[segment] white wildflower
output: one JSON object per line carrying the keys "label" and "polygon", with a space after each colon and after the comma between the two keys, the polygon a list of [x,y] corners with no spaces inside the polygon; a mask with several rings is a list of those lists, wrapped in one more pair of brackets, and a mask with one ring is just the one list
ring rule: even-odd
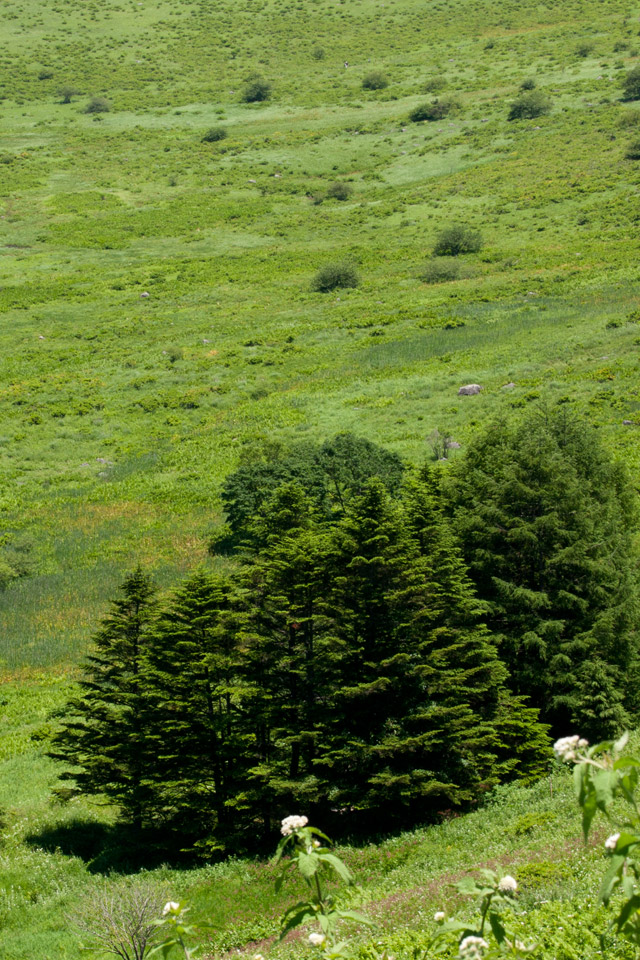
{"label": "white wildflower", "polygon": [[485,939],[471,935],[463,939],[459,945],[459,956],[464,960],[482,960],[483,951],[487,950],[489,945]]}
{"label": "white wildflower", "polygon": [[316,839],[314,839],[312,845],[315,849],[319,848],[321,845],[320,841],[319,841]]}
{"label": "white wildflower", "polygon": [[618,832],[611,835],[606,839],[605,844],[605,848],[612,851],[616,849],[618,839],[620,838],[620,833]]}
{"label": "white wildflower", "polygon": [[516,879],[509,875],[506,875],[499,881],[498,886],[498,890],[503,893],[515,893],[517,889],[517,884]]}
{"label": "white wildflower", "polygon": [[292,815],[282,820],[281,825],[281,835],[286,836],[290,835],[295,831],[302,828],[307,825],[309,819],[305,816]]}
{"label": "white wildflower", "polygon": [[553,748],[556,755],[563,762],[571,762],[578,760],[578,750],[588,747],[588,741],[576,735],[567,737],[563,737],[556,741]]}
{"label": "white wildflower", "polygon": [[324,935],[316,932],[310,933],[308,939],[310,944],[315,947],[318,947],[322,945],[326,939]]}
{"label": "white wildflower", "polygon": [[176,902],[170,901],[165,904],[161,915],[166,916],[170,913],[174,913],[179,911],[180,905]]}
{"label": "white wildflower", "polygon": [[439,923],[445,920],[446,915],[444,911],[437,911],[434,915],[434,921]]}
{"label": "white wildflower", "polygon": [[263,955],[258,953],[253,956],[252,960],[265,960],[264,956]]}

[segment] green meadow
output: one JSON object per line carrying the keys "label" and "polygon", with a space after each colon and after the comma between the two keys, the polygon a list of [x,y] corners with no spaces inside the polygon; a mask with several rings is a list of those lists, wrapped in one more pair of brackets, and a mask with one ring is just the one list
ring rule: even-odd
{"label": "green meadow", "polygon": [[[56,772],[44,755],[50,712],[63,704],[95,625],[125,572],[140,560],[164,589],[207,557],[207,541],[222,519],[218,490],[248,444],[263,438],[322,440],[346,429],[385,445],[415,465],[431,455],[429,438],[436,429],[465,445],[481,425],[537,403],[562,404],[597,425],[610,452],[638,473],[640,309],[640,162],[626,156],[640,132],[640,103],[623,101],[622,80],[640,61],[640,6],[624,0],[445,0],[104,0],[16,0],[0,9],[0,525],[1,810],[0,956],[18,960],[58,960],[79,954],[64,914],[107,875],[90,840],[79,850],[69,838],[78,822],[108,832],[114,812],[94,805],[60,806],[49,799]],[[378,915],[376,933],[400,954],[420,939],[450,880],[474,865],[493,863],[524,870],[523,891],[545,931],[562,905],[576,913],[564,958],[583,957],[584,931],[606,926],[593,894],[604,861],[600,847],[580,847],[578,817],[564,776],[550,783],[502,791],[489,811],[343,854],[365,885],[359,895]],[[264,944],[277,930],[277,916],[295,891],[272,894],[273,869],[262,862],[232,862],[185,872],[158,867],[153,880],[192,900],[196,916],[213,920],[211,953]],[[454,223],[482,231],[483,248],[460,257],[459,278],[430,283],[422,279],[439,232]],[[311,289],[318,268],[345,261],[359,271],[360,286],[323,293]],[[550,100],[551,111],[533,119],[506,119],[526,79]],[[409,115],[418,105],[447,96],[458,106],[440,121],[411,122]],[[242,91],[257,77],[272,84],[267,101],[246,103]],[[388,86],[370,91],[361,81],[373,71],[384,73]],[[18,557],[28,575],[2,581],[2,571]],[[535,810],[543,819],[518,833],[517,820]],[[478,396],[457,396],[467,382],[483,386]],[[348,185],[343,200],[326,195],[335,184]],[[102,112],[86,112],[95,96],[108,101]],[[227,136],[208,142],[206,132],[219,126]]]}

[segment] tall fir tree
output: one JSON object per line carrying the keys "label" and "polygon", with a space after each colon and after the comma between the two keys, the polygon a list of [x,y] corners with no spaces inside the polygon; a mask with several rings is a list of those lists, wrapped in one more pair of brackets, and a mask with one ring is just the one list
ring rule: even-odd
{"label": "tall fir tree", "polygon": [[145,725],[148,750],[155,756],[148,780],[156,820],[173,832],[183,850],[198,849],[205,853],[226,848],[242,835],[246,745],[241,710],[241,691],[238,685],[238,653],[230,582],[199,570],[183,582],[160,615],[148,645],[144,682],[147,691]]}
{"label": "tall fir tree", "polygon": [[588,424],[573,421],[563,412],[536,411],[519,424],[496,423],[481,435],[455,467],[448,483],[453,519],[479,596],[488,603],[488,625],[503,638],[499,650],[509,669],[515,693],[528,695],[558,735],[574,728],[589,737],[602,738],[615,732],[638,712],[638,625],[637,556],[633,541],[637,525],[632,491],[621,465],[610,461]]}
{"label": "tall fir tree", "polygon": [[156,611],[153,584],[139,566],[134,572],[126,577],[121,587],[121,596],[113,602],[111,613],[105,617],[93,639],[93,652],[88,656],[79,695],[66,704],[61,728],[53,738],[50,755],[67,766],[60,779],[73,781],[78,792],[93,795],[103,795],[119,805],[124,819],[141,829],[148,822],[150,797],[146,781],[150,760],[146,747],[146,734],[143,724],[145,689],[142,681],[145,654]]}

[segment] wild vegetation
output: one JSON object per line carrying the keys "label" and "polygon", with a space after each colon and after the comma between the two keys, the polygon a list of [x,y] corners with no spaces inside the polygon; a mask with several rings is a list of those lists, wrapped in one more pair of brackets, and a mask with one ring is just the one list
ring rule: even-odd
{"label": "wild vegetation", "polygon": [[[54,7],[20,0],[0,12],[5,49],[0,80],[0,420],[0,611],[2,822],[0,905],[4,951],[10,960],[77,956],[79,935],[65,918],[146,879],[106,874],[145,867],[156,898],[168,883],[192,902],[194,919],[213,921],[205,950],[214,955],[274,936],[285,901],[271,891],[271,867],[250,859],[175,871],[134,836],[142,795],[124,795],[117,764],[146,759],[114,736],[139,686],[102,656],[113,640],[110,604],[129,570],[157,586],[153,656],[157,697],[146,705],[150,719],[173,680],[167,650],[193,639],[180,633],[201,577],[201,601],[214,616],[211,638],[238,617],[256,649],[277,635],[278,618],[293,610],[297,548],[306,536],[313,573],[332,582],[331,602],[354,629],[360,586],[348,556],[374,490],[389,527],[396,580],[379,579],[379,601],[394,606],[393,586],[414,601],[416,569],[434,560],[416,531],[398,533],[416,503],[395,484],[437,454],[447,461],[428,468],[442,483],[441,531],[465,612],[474,607],[496,670],[510,669],[512,697],[532,695],[557,734],[579,718],[584,732],[635,722],[635,493],[623,475],[638,476],[637,130],[640,126],[637,12],[622,0],[568,0],[563,4],[333,0],[55,2]],[[535,908],[535,935],[550,957],[596,955],[606,916],[593,897],[603,857],[599,846],[579,848],[564,775],[555,770],[550,784],[496,786],[486,810],[448,822],[453,807],[434,802],[427,815],[445,822],[370,847],[346,830],[344,856],[363,882],[357,898],[379,905],[375,930],[356,933],[363,960],[380,938],[395,956],[427,948],[442,888],[473,866],[501,865],[516,872],[523,900]],[[276,697],[277,726],[261,776],[274,796],[272,822],[304,790],[326,813],[329,787],[283,775],[305,730]],[[63,766],[46,756],[63,727],[87,715],[66,706],[85,702],[92,682],[125,698],[104,702],[103,729],[91,731],[79,779],[57,781]],[[381,488],[359,476],[345,512],[335,509],[345,478],[332,473],[332,439],[345,434],[372,442]],[[155,779],[160,824],[204,801],[172,777],[179,759],[159,730],[151,724],[164,769]],[[324,762],[344,760],[352,715],[335,701],[323,722]],[[282,537],[283,480],[301,487],[308,525]],[[401,768],[384,770],[374,749],[368,755],[370,786],[343,802],[373,810],[376,778],[402,780]],[[190,647],[191,669],[175,687],[186,710],[198,705],[198,651]],[[557,427],[542,436],[518,421],[538,405]],[[384,669],[360,650],[361,662],[334,664],[342,677]],[[179,743],[196,775],[196,742],[174,716]],[[255,699],[238,736],[254,736],[266,708]],[[237,783],[228,821],[249,833]],[[241,477],[257,480],[258,523]],[[604,944],[615,958],[633,955],[614,934]],[[409,695],[395,721],[416,721],[416,702]],[[191,833],[186,844],[211,855],[211,840]],[[286,606],[257,603],[274,585]],[[454,627],[446,610],[430,639]],[[297,941],[272,948],[275,957],[300,950]],[[271,689],[277,695],[279,664],[270,659]],[[471,244],[440,246],[457,232]],[[457,395],[464,384],[481,385],[475,395]],[[254,683],[233,669],[233,685]],[[403,637],[400,617],[387,636]],[[487,785],[506,778],[488,768]],[[229,583],[234,599],[220,616]]]}

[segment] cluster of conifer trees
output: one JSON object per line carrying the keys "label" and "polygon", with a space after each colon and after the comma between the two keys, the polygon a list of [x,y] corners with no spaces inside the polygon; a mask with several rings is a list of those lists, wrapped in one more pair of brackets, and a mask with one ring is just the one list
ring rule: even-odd
{"label": "cluster of conifer trees", "polygon": [[224,573],[198,570],[161,604],[142,569],[131,574],[96,636],[79,694],[68,706],[51,750],[79,791],[104,794],[119,804],[124,817],[139,828],[159,827],[179,850],[247,848],[293,810],[302,810],[333,831],[375,831],[429,820],[445,809],[469,807],[501,780],[539,777],[549,760],[549,731],[606,734],[636,716],[637,609],[633,533],[633,496],[621,469],[608,461],[592,433],[560,416],[539,414],[521,426],[498,425],[483,435],[459,462],[406,473],[396,455],[347,434],[327,444],[265,450],[245,460],[223,487],[227,527],[211,546]]}

